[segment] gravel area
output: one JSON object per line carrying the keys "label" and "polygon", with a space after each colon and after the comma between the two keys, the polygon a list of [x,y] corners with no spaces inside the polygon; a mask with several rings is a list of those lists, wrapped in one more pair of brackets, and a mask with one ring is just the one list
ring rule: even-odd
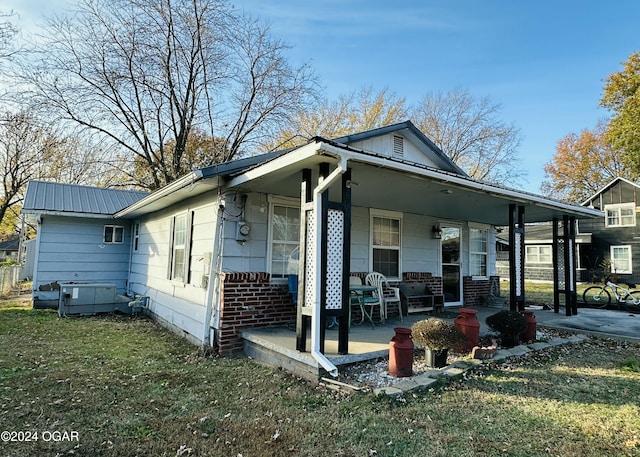
{"label": "gravel area", "polygon": [[[424,349],[417,347],[414,350],[413,373],[413,377],[396,377],[388,373],[388,357],[382,358],[349,366],[341,369],[337,380],[367,390],[392,386],[397,383],[418,376],[434,369],[425,364]],[[567,332],[560,332],[546,329],[538,331],[536,336],[538,341],[545,341],[560,336],[567,336]],[[450,352],[446,363],[451,364],[459,360],[469,359],[470,353],[458,354]],[[492,335],[485,335],[481,337],[480,346],[489,346]]]}

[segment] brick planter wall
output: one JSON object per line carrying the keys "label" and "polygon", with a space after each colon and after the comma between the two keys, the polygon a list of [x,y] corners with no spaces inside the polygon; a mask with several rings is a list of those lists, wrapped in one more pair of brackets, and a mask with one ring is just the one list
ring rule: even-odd
{"label": "brick planter wall", "polygon": [[221,355],[229,355],[243,350],[243,344],[241,333],[244,329],[274,326],[283,326],[288,323],[295,322],[296,316],[296,306],[293,302],[286,284],[270,284],[270,273],[248,273],[223,273],[221,279],[221,298],[220,327],[218,337],[218,348]]}

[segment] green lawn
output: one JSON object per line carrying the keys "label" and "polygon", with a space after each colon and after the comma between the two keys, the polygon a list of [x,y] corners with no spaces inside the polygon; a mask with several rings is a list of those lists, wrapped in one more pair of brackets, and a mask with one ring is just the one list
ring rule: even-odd
{"label": "green lawn", "polygon": [[584,344],[537,352],[527,358],[478,369],[462,380],[442,387],[394,399],[366,393],[347,394],[326,390],[278,370],[262,366],[246,358],[228,359],[201,356],[197,349],[146,319],[122,317],[59,318],[55,312],[0,304],[0,431],[13,431],[15,439],[26,437],[16,432],[38,432],[38,442],[0,442],[0,456],[244,456],[559,456],[640,456],[640,399],[639,346],[610,341],[590,340]]}

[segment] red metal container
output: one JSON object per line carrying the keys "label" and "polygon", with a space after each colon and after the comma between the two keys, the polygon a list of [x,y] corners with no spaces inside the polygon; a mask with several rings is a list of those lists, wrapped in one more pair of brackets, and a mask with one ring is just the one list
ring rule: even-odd
{"label": "red metal container", "polygon": [[524,314],[527,320],[527,327],[523,333],[520,336],[521,341],[525,343],[536,340],[537,327],[537,323],[534,312],[526,310],[521,312]]}
{"label": "red metal container", "polygon": [[455,318],[454,323],[455,327],[463,333],[468,339],[466,350],[470,351],[475,346],[479,344],[479,336],[480,324],[476,316],[477,310],[466,308],[461,308],[458,310],[460,314]]}
{"label": "red metal container", "polygon": [[407,377],[412,376],[412,369],[414,354],[414,345],[411,336],[411,329],[400,327],[394,328],[395,334],[390,340],[389,359],[389,373],[394,376],[399,377]]}

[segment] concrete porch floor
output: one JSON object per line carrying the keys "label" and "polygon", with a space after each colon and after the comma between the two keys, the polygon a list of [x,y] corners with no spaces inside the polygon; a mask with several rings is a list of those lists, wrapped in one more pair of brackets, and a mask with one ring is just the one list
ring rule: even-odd
{"label": "concrete porch floor", "polygon": [[[349,334],[349,352],[346,356],[337,353],[337,330],[327,329],[324,355],[337,367],[388,356],[390,339],[395,335],[394,327],[410,327],[414,322],[434,316],[443,318],[452,322],[458,314],[459,307],[447,307],[442,314],[418,313],[405,316],[402,322],[398,316],[382,324],[377,324],[373,330],[370,324],[352,325]],[[271,327],[247,330],[242,333],[246,355],[264,363],[285,369],[308,379],[316,381],[325,374],[309,352],[298,352],[295,347],[296,339],[295,328]],[[545,310],[540,306],[533,306],[526,309],[533,311],[539,327],[546,327],[575,332],[630,340],[640,342],[640,315],[629,314],[624,311],[579,308],[577,316],[566,316],[562,307],[559,314],[550,310]],[[481,334],[490,330],[485,322],[486,317],[499,311],[501,308],[479,306],[466,308],[476,309]],[[311,348],[310,338],[307,338],[307,351]]]}

